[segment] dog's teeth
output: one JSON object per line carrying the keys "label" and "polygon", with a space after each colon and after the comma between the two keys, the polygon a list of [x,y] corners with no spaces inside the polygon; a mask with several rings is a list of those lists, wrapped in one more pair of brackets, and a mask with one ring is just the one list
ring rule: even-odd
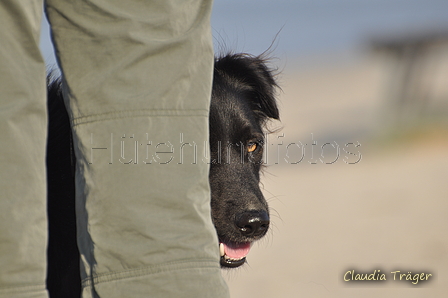
{"label": "dog's teeth", "polygon": [[239,261],[244,258],[233,258],[229,257],[226,255],[223,257],[227,260],[234,261]]}
{"label": "dog's teeth", "polygon": [[222,243],[220,243],[219,248],[220,252],[220,256],[224,256],[225,254],[224,248],[224,244]]}

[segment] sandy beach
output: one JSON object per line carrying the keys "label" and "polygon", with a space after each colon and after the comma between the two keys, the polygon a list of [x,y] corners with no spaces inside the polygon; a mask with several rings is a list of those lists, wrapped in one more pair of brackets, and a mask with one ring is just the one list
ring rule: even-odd
{"label": "sandy beach", "polygon": [[[264,239],[254,245],[248,256],[248,264],[240,269],[223,271],[233,298],[264,297],[444,297],[448,291],[448,239],[446,231],[448,224],[448,136],[446,128],[435,125],[419,133],[406,133],[390,136],[391,125],[385,93],[386,66],[376,58],[367,56],[350,64],[338,63],[323,65],[298,71],[286,69],[279,80],[283,90],[280,96],[283,129],[269,137],[269,165],[262,178],[264,193],[271,206],[271,231]],[[358,273],[382,280],[359,281],[355,280]]]}

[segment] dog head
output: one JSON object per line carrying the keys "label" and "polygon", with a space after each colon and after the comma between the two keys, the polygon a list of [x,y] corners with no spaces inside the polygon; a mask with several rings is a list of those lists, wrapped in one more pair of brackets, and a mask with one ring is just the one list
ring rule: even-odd
{"label": "dog head", "polygon": [[250,249],[251,244],[265,235],[269,227],[269,209],[266,201],[259,187],[260,177],[260,171],[263,163],[264,139],[267,121],[271,119],[279,119],[279,113],[275,97],[277,85],[272,71],[266,64],[266,60],[259,56],[253,56],[246,54],[235,54],[224,56],[215,60],[213,88],[210,112],[210,142],[211,156],[210,183],[212,194],[211,202],[212,218],[219,237],[221,257],[221,265],[225,267],[237,267],[245,263],[245,258]]}

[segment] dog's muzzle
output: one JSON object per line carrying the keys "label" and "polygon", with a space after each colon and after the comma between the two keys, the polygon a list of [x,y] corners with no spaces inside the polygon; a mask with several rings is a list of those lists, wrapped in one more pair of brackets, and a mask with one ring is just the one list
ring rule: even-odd
{"label": "dog's muzzle", "polygon": [[221,257],[220,262],[221,266],[232,268],[238,267],[244,264],[246,260],[246,257],[250,250],[252,242],[259,239],[265,235],[269,227],[270,222],[268,213],[263,210],[252,210],[240,214],[236,216],[235,225],[241,236],[248,241],[240,242],[220,242],[219,248]]}

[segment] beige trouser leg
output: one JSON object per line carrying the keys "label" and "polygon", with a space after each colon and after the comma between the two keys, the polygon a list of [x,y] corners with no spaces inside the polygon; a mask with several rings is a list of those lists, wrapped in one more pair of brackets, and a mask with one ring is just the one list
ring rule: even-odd
{"label": "beige trouser leg", "polygon": [[204,143],[208,138],[208,114],[212,77],[213,55],[209,21],[211,1],[134,1],[112,0],[78,1],[48,0],[47,9],[60,63],[69,88],[66,104],[72,121],[77,161],[76,186],[77,190],[78,241],[82,261],[83,297],[228,297],[228,290],[220,274],[217,236],[210,218],[210,196],[208,182],[208,165],[202,162]]}
{"label": "beige trouser leg", "polygon": [[39,50],[39,40],[42,11],[42,1],[16,0],[0,0],[0,7],[0,297],[28,297],[48,297],[45,289],[47,233],[45,153],[47,130],[47,123],[45,85],[45,66]]}

